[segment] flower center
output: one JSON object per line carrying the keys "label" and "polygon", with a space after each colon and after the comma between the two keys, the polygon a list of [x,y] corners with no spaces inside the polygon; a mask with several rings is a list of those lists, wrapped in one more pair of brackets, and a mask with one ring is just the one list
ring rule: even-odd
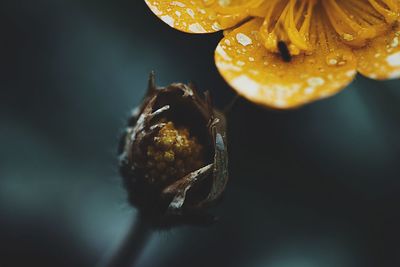
{"label": "flower center", "polygon": [[362,47],[370,40],[387,32],[399,19],[400,5],[398,0],[248,0],[203,0],[215,10],[219,21],[223,26],[225,21],[232,20],[242,21],[249,17],[261,17],[265,19],[260,31],[263,44],[269,51],[279,53],[279,43],[284,41],[291,55],[297,55],[301,53],[311,53],[315,48],[316,42],[320,41],[319,35],[328,27],[332,27],[344,43],[354,47]]}
{"label": "flower center", "polygon": [[260,31],[262,39],[266,48],[271,51],[278,52],[278,43],[282,42],[286,43],[291,55],[298,55],[302,51],[313,51],[313,45],[310,41],[310,28],[312,17],[317,1],[318,0],[286,0],[282,1],[278,0],[273,1],[265,1],[263,7],[265,10],[265,21]]}
{"label": "flower center", "polygon": [[145,168],[146,178],[150,179],[151,183],[162,183],[180,178],[204,165],[202,147],[196,138],[190,136],[188,129],[184,128],[176,128],[172,122],[167,122],[158,132],[153,138],[152,144],[147,147],[147,162]]}

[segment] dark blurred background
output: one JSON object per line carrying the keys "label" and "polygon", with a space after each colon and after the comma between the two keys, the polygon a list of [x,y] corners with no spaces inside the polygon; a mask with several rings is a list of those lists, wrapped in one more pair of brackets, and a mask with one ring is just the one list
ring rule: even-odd
{"label": "dark blurred background", "polygon": [[[234,95],[218,74],[213,62],[213,51],[222,35],[189,35],[172,30],[152,15],[142,0],[1,0],[0,5],[0,262],[1,267],[51,266],[64,267],[95,266],[99,259],[123,237],[136,213],[127,204],[117,171],[116,150],[119,135],[131,108],[139,103],[145,91],[148,73],[156,70],[158,85],[165,85],[175,81],[194,81],[201,89],[211,89],[217,106],[225,106]],[[400,96],[399,81],[377,82],[359,77],[350,87],[335,97],[292,111],[272,111],[255,106],[242,99],[238,101],[229,115],[230,181],[223,201],[214,212],[221,218],[217,224],[208,228],[182,227],[154,234],[138,265],[143,267],[160,266],[307,267],[400,266],[400,204]]]}

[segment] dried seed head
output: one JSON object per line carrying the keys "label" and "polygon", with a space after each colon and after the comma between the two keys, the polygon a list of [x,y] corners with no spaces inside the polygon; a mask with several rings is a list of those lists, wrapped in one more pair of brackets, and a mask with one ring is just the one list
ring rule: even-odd
{"label": "dried seed head", "polygon": [[209,223],[214,217],[207,214],[206,209],[217,202],[221,197],[228,179],[227,163],[226,129],[224,116],[212,107],[209,95],[205,94],[204,98],[200,97],[192,86],[178,83],[162,88],[155,88],[153,76],[151,76],[147,95],[140,107],[136,109],[129,121],[125,136],[121,139],[120,156],[120,171],[129,196],[130,203],[137,208],[148,221],[155,227],[166,227],[184,223],[199,224]]}

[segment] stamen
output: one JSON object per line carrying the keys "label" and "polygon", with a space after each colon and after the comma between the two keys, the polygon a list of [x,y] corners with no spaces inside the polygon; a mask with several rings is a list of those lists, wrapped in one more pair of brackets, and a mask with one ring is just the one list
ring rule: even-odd
{"label": "stamen", "polygon": [[265,17],[265,21],[261,29],[261,36],[264,41],[264,44],[267,49],[273,52],[279,52],[277,49],[277,45],[280,40],[284,41],[288,46],[291,55],[297,55],[303,52],[312,51],[313,47],[309,41],[309,35],[310,25],[314,8],[316,4],[317,0],[279,0],[275,1],[266,1],[265,5],[269,7]]}
{"label": "stamen", "polygon": [[323,0],[322,3],[330,22],[343,41],[355,47],[361,47],[365,45],[367,41],[383,34],[399,19],[399,2],[396,0],[366,0],[362,1],[356,0]]}

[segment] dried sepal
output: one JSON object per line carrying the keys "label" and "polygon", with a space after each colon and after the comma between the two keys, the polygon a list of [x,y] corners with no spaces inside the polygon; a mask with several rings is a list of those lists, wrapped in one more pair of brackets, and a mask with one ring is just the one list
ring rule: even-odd
{"label": "dried sepal", "polygon": [[187,85],[180,83],[175,83],[166,87],[156,88],[153,72],[150,76],[148,91],[141,105],[135,109],[128,121],[128,126],[121,141],[120,154],[120,172],[124,179],[124,184],[128,192],[130,203],[137,208],[152,225],[158,227],[166,227],[182,223],[203,224],[213,221],[213,216],[208,215],[206,209],[216,203],[221,197],[228,179],[228,162],[226,136],[226,125],[224,115],[212,107],[210,95],[206,92],[203,98],[199,95],[193,85]]}

